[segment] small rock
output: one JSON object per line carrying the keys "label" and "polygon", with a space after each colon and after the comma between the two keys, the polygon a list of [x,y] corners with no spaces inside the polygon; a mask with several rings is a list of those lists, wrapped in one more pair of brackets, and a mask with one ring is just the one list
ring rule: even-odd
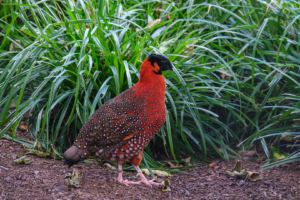
{"label": "small rock", "polygon": [[66,190],[69,188],[66,186],[60,186],[55,188],[54,187],[53,191],[61,191]]}
{"label": "small rock", "polygon": [[242,181],[239,181],[237,185],[241,186],[242,185],[246,182],[244,180],[240,180]]}
{"label": "small rock", "polygon": [[206,181],[213,181],[213,180],[210,176],[206,176]]}
{"label": "small rock", "polygon": [[190,194],[188,190],[185,190],[185,194],[186,196],[190,196]]}

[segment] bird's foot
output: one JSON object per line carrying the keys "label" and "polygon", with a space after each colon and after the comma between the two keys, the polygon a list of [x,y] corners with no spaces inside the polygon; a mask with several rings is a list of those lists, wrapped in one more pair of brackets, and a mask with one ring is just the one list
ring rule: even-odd
{"label": "bird's foot", "polygon": [[128,180],[125,180],[124,182],[122,172],[119,172],[118,178],[116,180],[118,183],[123,184],[127,186],[129,185],[125,182]]}
{"label": "bird's foot", "polygon": [[141,171],[140,173],[139,171],[138,176],[140,176],[141,180],[136,182],[132,181],[130,181],[126,180],[121,183],[124,184],[128,186],[130,184],[138,185],[143,183],[144,184],[149,186],[152,187],[152,185],[159,186],[163,186],[163,184],[162,183],[154,182],[154,180],[150,180],[148,181],[144,175],[143,175]]}
{"label": "bird's foot", "polygon": [[126,181],[122,180],[116,179],[117,182],[121,184],[123,184],[127,186],[129,186],[127,182],[129,181],[125,180]]}
{"label": "bird's foot", "polygon": [[123,180],[122,168],[122,164],[118,164],[118,178],[116,180],[118,183],[123,184],[127,186],[131,184],[135,185],[139,185],[139,184],[143,183],[151,187],[153,186],[151,185],[159,186],[163,186],[163,183],[154,182],[154,180],[149,180],[149,182],[141,171],[138,166],[134,166],[136,169],[138,173],[137,176],[140,176],[141,180],[136,182],[133,181]]}

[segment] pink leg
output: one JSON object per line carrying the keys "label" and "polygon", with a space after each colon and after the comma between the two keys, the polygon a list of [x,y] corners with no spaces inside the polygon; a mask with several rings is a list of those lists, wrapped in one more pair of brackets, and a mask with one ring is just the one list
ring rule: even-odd
{"label": "pink leg", "polygon": [[[126,181],[128,180],[123,181],[123,184],[127,185],[130,184],[139,184],[143,183],[151,187],[153,186],[151,185],[162,186],[164,185],[161,183],[154,182],[153,180],[148,181],[141,171],[139,167],[138,166],[134,166],[138,173],[138,176],[140,176],[141,180],[137,182],[131,181]],[[119,177],[118,178],[119,180]]]}
{"label": "pink leg", "polygon": [[118,178],[115,180],[118,182],[127,186],[129,185],[127,184],[123,181],[122,168],[122,164],[119,164],[118,162]]}

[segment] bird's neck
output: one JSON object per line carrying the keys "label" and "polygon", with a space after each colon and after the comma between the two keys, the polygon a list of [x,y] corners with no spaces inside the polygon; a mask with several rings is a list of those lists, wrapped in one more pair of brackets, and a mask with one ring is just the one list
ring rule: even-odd
{"label": "bird's neck", "polygon": [[159,91],[163,92],[165,94],[166,87],[165,80],[163,75],[158,75],[152,72],[148,73],[141,73],[139,81],[137,84],[140,86],[138,87],[150,87]]}

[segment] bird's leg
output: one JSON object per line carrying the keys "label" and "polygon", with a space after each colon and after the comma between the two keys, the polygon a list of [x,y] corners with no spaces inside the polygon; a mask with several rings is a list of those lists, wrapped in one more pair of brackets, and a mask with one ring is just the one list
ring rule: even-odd
{"label": "bird's leg", "polygon": [[148,181],[144,175],[143,174],[139,167],[140,166],[135,166],[134,164],[134,166],[138,173],[138,175],[141,179],[140,181],[136,182],[130,181],[126,181],[128,180],[123,181],[123,184],[127,185],[130,184],[139,184],[143,183],[151,187],[153,186],[151,185],[162,186],[164,185],[161,183],[154,182],[153,180]]}
{"label": "bird's leg", "polygon": [[118,179],[117,177],[116,181],[122,184],[124,184],[128,186],[123,180],[122,168],[122,164],[118,163]]}
{"label": "bird's leg", "polygon": [[150,180],[148,181],[140,169],[139,166],[134,166],[138,173],[138,177],[139,175],[141,179],[139,182],[143,183],[147,185],[151,185],[149,186],[153,185],[162,186],[164,185],[162,183],[154,182],[154,180]]}

